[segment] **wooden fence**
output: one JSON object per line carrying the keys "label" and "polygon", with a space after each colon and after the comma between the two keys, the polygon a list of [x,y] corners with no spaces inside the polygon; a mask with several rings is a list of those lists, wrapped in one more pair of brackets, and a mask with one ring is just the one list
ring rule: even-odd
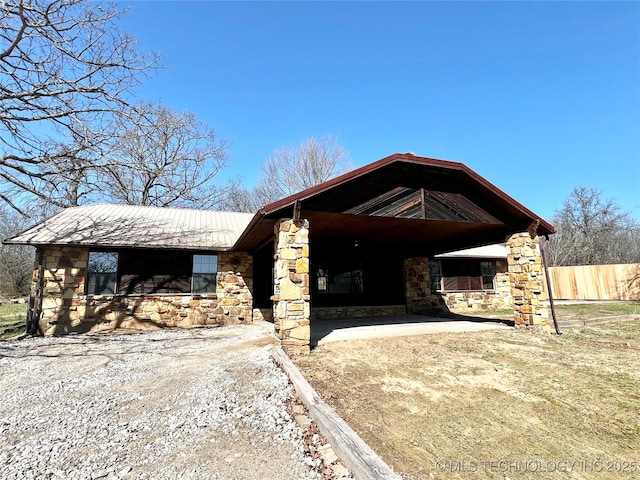
{"label": "wooden fence", "polygon": [[554,299],[601,300],[640,300],[640,264],[616,264],[613,265],[573,266],[553,267],[549,268],[549,275]]}

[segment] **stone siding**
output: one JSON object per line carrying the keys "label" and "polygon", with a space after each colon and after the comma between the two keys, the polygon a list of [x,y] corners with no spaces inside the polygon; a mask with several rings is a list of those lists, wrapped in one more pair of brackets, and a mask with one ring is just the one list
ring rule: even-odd
{"label": "stone siding", "polygon": [[428,258],[423,257],[417,258],[404,259],[404,276],[405,288],[406,310],[408,314],[420,314],[427,315],[433,313],[431,302],[431,290],[429,274]]}
{"label": "stone siding", "polygon": [[310,312],[309,269],[309,224],[307,220],[285,220],[276,223],[274,227],[275,243],[274,294],[272,298],[274,304],[273,308],[274,328],[282,348],[288,355],[299,354],[308,354],[310,350]]}
{"label": "stone siding", "polygon": [[[93,295],[85,295],[85,284],[89,252],[88,248],[57,246],[44,247],[43,303],[39,323],[39,331],[46,335],[57,335],[75,332],[106,331],[122,328],[157,329],[168,327],[216,326],[253,322],[252,280],[252,257],[244,252],[218,252],[217,288],[215,293],[199,294]],[[38,269],[34,273],[34,283],[38,281]]]}
{"label": "stone siding", "polygon": [[378,316],[385,316],[406,315],[407,309],[405,305],[388,305],[384,306],[355,306],[333,307],[311,307],[311,320],[320,319],[347,318]]}
{"label": "stone siding", "polygon": [[268,322],[273,323],[274,319],[273,318],[273,307],[267,308],[253,308],[253,321],[264,321]]}
{"label": "stone siding", "polygon": [[547,295],[543,287],[544,277],[544,271],[540,253],[539,238],[533,229],[532,231],[511,235],[507,240],[507,259],[514,312],[514,321],[516,326],[532,328],[550,331],[550,321]]}

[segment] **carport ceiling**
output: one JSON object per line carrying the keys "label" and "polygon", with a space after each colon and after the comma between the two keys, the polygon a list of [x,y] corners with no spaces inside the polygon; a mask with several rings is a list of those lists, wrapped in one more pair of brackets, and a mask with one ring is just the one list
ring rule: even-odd
{"label": "carport ceiling", "polygon": [[258,212],[234,248],[252,251],[273,237],[273,224],[280,218],[293,218],[295,210],[300,209],[300,218],[309,219],[311,239],[328,238],[350,238],[418,247],[430,254],[504,241],[507,235],[525,230],[533,221],[540,220],[539,234],[553,233],[553,227],[463,164],[420,157],[410,154],[396,154],[266,206]]}

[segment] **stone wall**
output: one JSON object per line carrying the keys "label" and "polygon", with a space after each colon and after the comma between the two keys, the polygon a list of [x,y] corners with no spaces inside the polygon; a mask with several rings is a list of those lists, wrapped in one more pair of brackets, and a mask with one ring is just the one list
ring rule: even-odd
{"label": "stone wall", "polygon": [[408,314],[421,314],[425,315],[433,313],[431,302],[431,288],[430,284],[428,260],[425,256],[417,258],[404,259],[404,274],[406,309]]}
{"label": "stone wall", "polygon": [[[75,332],[106,331],[120,328],[155,329],[170,327],[188,327],[202,325],[216,326],[253,322],[252,282],[252,257],[245,252],[218,252],[217,292],[204,294],[93,295],[84,295],[89,253],[88,248],[50,246],[44,248],[43,300],[39,326],[40,332],[46,335],[57,335]],[[38,281],[38,269],[34,274],[34,282]]]}
{"label": "stone wall", "polygon": [[[44,247],[43,255],[42,302],[42,311],[38,323],[40,332],[48,335],[69,333],[80,327],[84,293],[89,252],[87,248],[51,246],[53,247]],[[37,266],[34,270],[34,284],[39,281]]]}
{"label": "stone wall", "polygon": [[333,307],[311,307],[311,319],[350,318],[359,317],[382,316],[406,315],[407,309],[405,305],[387,305],[383,306],[355,306]]}
{"label": "stone wall", "polygon": [[512,309],[511,288],[507,264],[506,260],[498,259],[496,263],[495,289],[490,291],[471,291],[449,292],[438,293],[434,292],[430,295],[433,308],[439,313],[451,312],[460,314],[469,313],[475,313],[487,310]]}
{"label": "stone wall", "polygon": [[274,231],[275,239],[274,294],[272,298],[274,303],[273,310],[274,327],[281,346],[288,355],[299,354],[308,354],[310,350],[310,302],[309,279],[309,224],[307,220],[281,220],[275,224]]}
{"label": "stone wall", "polygon": [[544,272],[540,253],[539,238],[534,231],[515,234],[507,238],[507,259],[514,313],[514,321],[516,326],[540,329],[550,332],[550,321],[547,295],[543,287],[544,279]]}

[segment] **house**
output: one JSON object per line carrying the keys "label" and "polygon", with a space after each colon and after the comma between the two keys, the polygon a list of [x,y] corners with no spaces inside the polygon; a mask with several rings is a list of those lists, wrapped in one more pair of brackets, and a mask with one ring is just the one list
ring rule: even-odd
{"label": "house", "polygon": [[[429,259],[439,259],[444,291],[448,290],[446,259],[437,254],[501,242],[506,243],[508,278],[516,324],[549,329],[549,319],[542,286],[543,273],[538,243],[540,236],[555,232],[551,225],[461,163],[425,158],[408,153],[392,155],[264,207],[254,215],[237,213],[109,205],[95,205],[67,209],[4,242],[37,247],[32,316],[42,334],[58,334],[118,328],[206,325],[250,322],[257,317],[272,320],[283,348],[290,354],[309,350],[310,323],[319,318],[367,315],[434,313],[432,282],[437,276],[436,266],[429,267]],[[485,282],[482,271],[477,281]]]}

